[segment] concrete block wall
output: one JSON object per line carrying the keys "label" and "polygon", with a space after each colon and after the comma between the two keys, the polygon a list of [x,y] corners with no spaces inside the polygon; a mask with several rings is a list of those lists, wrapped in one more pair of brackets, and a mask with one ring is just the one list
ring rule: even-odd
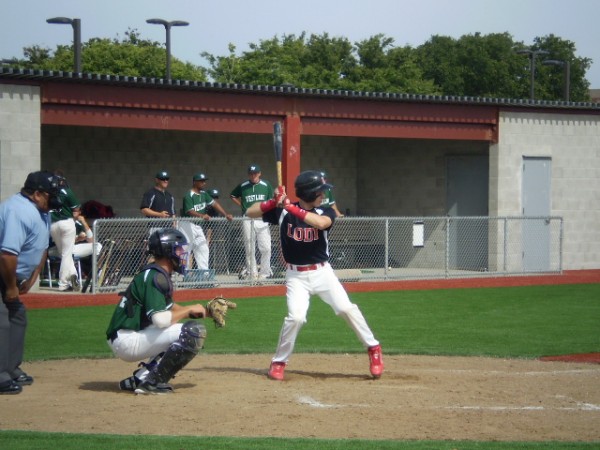
{"label": "concrete block wall", "polygon": [[600,182],[600,117],[568,114],[561,115],[533,113],[503,112],[500,116],[500,130],[499,143],[491,148],[490,175],[490,198],[498,198],[489,214],[504,215],[521,215],[521,193],[523,156],[549,156],[552,160],[551,199],[551,214],[564,217],[564,233],[563,258],[564,268],[569,270],[596,269],[600,267]]}
{"label": "concrete block wall", "polygon": [[447,214],[446,201],[446,157],[452,155],[487,154],[489,146],[486,142],[431,140],[427,141],[395,139],[359,139],[357,158],[358,207],[359,214],[366,216],[443,216]]}
{"label": "concrete block wall", "polygon": [[327,181],[334,185],[333,193],[338,209],[345,214],[357,215],[359,211],[357,197],[360,187],[357,182],[358,168],[357,161],[358,139],[349,137],[336,137],[304,136],[301,142],[302,159],[301,170],[321,170],[327,172]]}
{"label": "concrete block wall", "polygon": [[40,166],[40,89],[36,86],[0,84],[0,201],[4,200],[20,190],[29,172],[39,170]]}

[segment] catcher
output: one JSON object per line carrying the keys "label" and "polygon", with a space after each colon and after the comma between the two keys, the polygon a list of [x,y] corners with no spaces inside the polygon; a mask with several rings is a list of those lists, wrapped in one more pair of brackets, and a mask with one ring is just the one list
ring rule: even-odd
{"label": "catcher", "polygon": [[205,306],[198,304],[183,307],[172,300],[173,288],[171,277],[173,272],[184,274],[187,257],[187,239],[178,229],[168,228],[154,231],[149,238],[148,253],[154,256],[154,262],[143,268],[133,279],[116,307],[106,333],[108,344],[116,356],[125,361],[132,362],[148,359],[147,363],[141,362],[132,375],[119,383],[120,390],[133,391],[137,394],[166,394],[174,391],[168,381],[194,358],[202,347],[207,334],[204,325],[194,320],[179,323],[182,319],[213,318],[217,327],[224,326],[227,309],[236,307],[235,303],[230,302],[221,297],[214,298]]}

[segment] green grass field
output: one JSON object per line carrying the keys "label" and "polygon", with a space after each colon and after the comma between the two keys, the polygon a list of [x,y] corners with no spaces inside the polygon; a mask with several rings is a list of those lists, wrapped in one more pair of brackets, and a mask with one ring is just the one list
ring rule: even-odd
{"label": "green grass field", "polygon": [[[387,354],[409,354],[482,356],[524,358],[600,351],[600,284],[573,285],[356,293],[350,296],[360,307]],[[61,448],[132,448],[289,449],[380,449],[389,448],[414,449],[437,448],[441,449],[598,448],[600,443],[544,443],[368,441],[261,439],[134,436],[130,438],[111,436],[74,435],[6,431],[0,431],[0,448],[21,449],[48,448],[48,441]],[[103,335],[114,306],[89,306],[75,308],[30,310],[25,360],[111,357]],[[242,299],[238,300],[238,309],[231,312],[227,328],[215,330],[209,325],[205,351],[209,353],[273,353],[286,307],[283,297]],[[308,321],[297,342],[296,352],[347,353],[364,351],[351,331],[321,300],[313,299]]]}

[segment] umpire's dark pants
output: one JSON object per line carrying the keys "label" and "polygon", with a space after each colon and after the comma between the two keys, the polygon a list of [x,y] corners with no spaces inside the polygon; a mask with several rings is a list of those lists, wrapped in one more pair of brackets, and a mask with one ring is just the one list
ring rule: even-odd
{"label": "umpire's dark pants", "polygon": [[19,367],[22,362],[24,350],[25,337],[27,325],[27,320],[26,309],[24,305],[20,300],[10,302],[5,300],[5,286],[0,277],[0,292],[2,296],[2,302],[0,302],[0,384],[15,378],[19,376],[23,373]]}

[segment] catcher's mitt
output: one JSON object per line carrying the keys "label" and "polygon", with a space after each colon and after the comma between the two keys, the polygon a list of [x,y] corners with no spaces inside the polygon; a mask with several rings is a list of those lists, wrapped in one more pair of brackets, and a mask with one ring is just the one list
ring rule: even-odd
{"label": "catcher's mitt", "polygon": [[216,327],[225,327],[225,318],[227,314],[228,309],[234,309],[237,307],[236,303],[230,301],[221,296],[217,296],[208,302],[205,307],[208,317],[212,318],[214,322]]}

